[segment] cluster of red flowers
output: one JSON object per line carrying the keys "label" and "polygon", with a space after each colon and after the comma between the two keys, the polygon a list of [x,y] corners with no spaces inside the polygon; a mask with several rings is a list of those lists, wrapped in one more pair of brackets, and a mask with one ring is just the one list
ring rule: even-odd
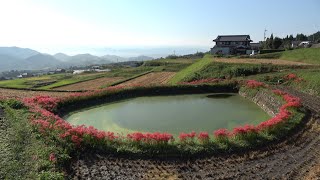
{"label": "cluster of red flowers", "polygon": [[161,132],[148,133],[134,132],[136,133],[127,134],[127,138],[135,142],[143,142],[152,144],[153,143],[159,144],[160,143],[168,143],[169,141],[173,141],[174,139],[172,135],[168,133],[159,133]]}
{"label": "cluster of red flowers", "polygon": [[48,96],[37,96],[30,98],[26,98],[25,97],[24,102],[28,104],[33,103],[35,103],[39,105],[43,108],[48,109],[46,110],[52,111],[57,105],[60,100],[59,98],[55,98]]}
{"label": "cluster of red flowers", "polygon": [[191,85],[195,85],[207,83],[217,83],[222,81],[222,79],[212,78],[206,78],[208,79],[203,79],[187,82],[182,82],[178,84]]}
{"label": "cluster of red flowers", "polygon": [[273,90],[274,93],[283,97],[283,98],[286,102],[286,104],[282,105],[279,110],[278,114],[272,118],[259,124],[258,126],[248,125],[241,126],[237,127],[234,128],[232,132],[230,132],[226,129],[219,129],[214,132],[215,137],[218,138],[226,137],[231,136],[245,135],[251,133],[257,133],[264,130],[275,127],[276,126],[281,123],[283,123],[287,120],[289,119],[292,114],[291,113],[288,109],[293,107],[296,108],[301,106],[301,102],[299,98],[292,96],[287,93],[280,90]]}
{"label": "cluster of red flowers", "polygon": [[194,140],[194,139],[196,136],[196,132],[192,131],[191,133],[182,133],[184,132],[180,133],[179,138],[181,142],[185,142],[189,140],[192,140],[190,141]]}
{"label": "cluster of red flowers", "polygon": [[229,136],[230,134],[227,129],[219,129],[215,131],[214,132],[214,136],[217,138],[225,138]]}
{"label": "cluster of red flowers", "polygon": [[249,80],[246,82],[246,86],[250,88],[267,87],[266,86],[264,83],[254,80]]}
{"label": "cluster of red flowers", "polygon": [[[36,125],[44,135],[53,135],[52,131],[56,132],[56,136],[62,140],[67,142],[71,142],[77,146],[81,146],[82,142],[116,142],[114,141],[121,142],[126,141],[151,144],[162,144],[175,141],[172,135],[167,133],[161,133],[157,132],[153,133],[145,133],[137,132],[128,134],[126,137],[110,132],[100,131],[91,126],[88,127],[84,126],[73,126],[58,116],[51,112],[59,102],[59,99],[46,96],[36,96],[38,97],[24,99],[25,106],[28,106],[33,113],[31,120],[32,124]],[[219,129],[213,132],[214,136],[219,139],[223,138],[227,138],[231,136],[245,135],[249,133],[257,133],[263,130],[274,127],[280,123],[285,122],[291,115],[290,108],[294,107],[294,108],[302,106],[299,98],[294,97],[280,90],[272,90],[277,95],[282,96],[286,103],[280,109],[278,114],[274,117],[266,121],[261,123],[257,126],[249,125],[240,126],[235,128],[230,132],[226,129]],[[209,142],[210,138],[208,132],[201,132],[198,134],[194,131],[190,133],[180,133],[179,138],[180,142],[185,143],[192,142],[196,139],[203,143]],[[254,88],[259,87],[266,87],[263,83],[252,80],[247,82],[247,86]],[[89,92],[84,95],[91,95],[95,92]],[[112,88],[108,90],[113,90]]]}
{"label": "cluster of red flowers", "polygon": [[202,143],[206,143],[209,142],[209,134],[206,132],[200,132],[198,136],[198,140]]}
{"label": "cluster of red flowers", "polygon": [[292,74],[289,74],[285,76],[284,75],[284,79],[289,80],[293,80],[297,82],[300,82],[304,80],[303,78],[299,78],[296,74],[290,73]]}
{"label": "cluster of red flowers", "polygon": [[54,153],[50,153],[49,158],[50,161],[55,162],[56,160],[55,154]]}

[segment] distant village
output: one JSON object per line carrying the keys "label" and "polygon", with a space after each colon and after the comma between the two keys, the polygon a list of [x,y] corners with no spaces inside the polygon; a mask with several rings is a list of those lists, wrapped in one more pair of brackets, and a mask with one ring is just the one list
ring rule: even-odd
{"label": "distant village", "polygon": [[103,65],[96,65],[81,67],[60,68],[59,68],[52,70],[14,70],[2,72],[0,75],[0,80],[9,80],[23,78],[33,77],[37,77],[45,75],[61,74],[65,73],[74,74],[91,73],[100,72],[108,72],[117,67],[135,67],[139,66],[144,62],[136,61],[128,61],[124,62],[120,62]]}

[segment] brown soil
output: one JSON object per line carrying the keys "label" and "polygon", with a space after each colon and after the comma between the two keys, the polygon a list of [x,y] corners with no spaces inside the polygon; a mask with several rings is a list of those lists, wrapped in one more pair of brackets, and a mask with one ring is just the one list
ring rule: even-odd
{"label": "brown soil", "polygon": [[58,92],[40,91],[28,91],[24,90],[8,89],[0,88],[0,97],[15,98],[22,98],[36,96],[42,95],[46,95],[54,97],[65,97],[71,94],[69,93],[71,92]]}
{"label": "brown soil", "polygon": [[124,86],[141,85],[147,86],[150,85],[158,85],[165,84],[177,73],[173,72],[152,72],[154,73],[149,73],[140,77],[134,79],[120,84],[120,86]]}
{"label": "brown soil", "polygon": [[216,62],[233,63],[238,63],[255,64],[270,64],[268,63],[279,65],[312,65],[310,64],[299,62],[290,61],[277,59],[247,59],[225,58],[215,58],[214,61]]}
{"label": "brown soil", "polygon": [[101,86],[110,84],[120,80],[125,79],[121,77],[103,77],[105,78],[100,78],[83,82],[78,83],[69,85],[56,88],[54,89],[57,90],[67,90],[71,91],[80,90],[96,90],[100,89]]}
{"label": "brown soil", "polygon": [[[320,119],[318,114],[313,113],[301,126],[297,132],[278,144],[273,144],[258,150],[253,150],[246,153],[240,154],[216,155],[218,156],[196,159],[189,159],[181,158],[169,159],[121,157],[117,157],[109,154],[95,153],[85,153],[71,163],[69,175],[71,179],[319,179],[320,175]],[[313,101],[309,101],[310,96],[303,94],[302,99],[303,103],[306,107],[318,105]]]}

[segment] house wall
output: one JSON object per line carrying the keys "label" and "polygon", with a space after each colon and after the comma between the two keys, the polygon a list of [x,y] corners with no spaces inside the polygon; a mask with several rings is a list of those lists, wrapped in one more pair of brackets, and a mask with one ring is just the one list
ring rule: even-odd
{"label": "house wall", "polygon": [[215,47],[211,48],[211,54],[217,54],[217,52],[222,51],[220,52],[224,55],[229,55],[230,53],[230,48],[228,47]]}

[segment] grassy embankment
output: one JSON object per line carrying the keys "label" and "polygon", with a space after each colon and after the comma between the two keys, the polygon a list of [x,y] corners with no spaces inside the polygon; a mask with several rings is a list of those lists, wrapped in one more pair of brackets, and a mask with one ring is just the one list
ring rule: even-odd
{"label": "grassy embankment", "polygon": [[279,59],[293,61],[307,63],[313,64],[320,65],[320,48],[302,48],[304,49],[299,49],[291,50],[280,52],[273,53],[261,54],[254,56],[243,56],[241,57],[248,58],[269,59]]}
{"label": "grassy embankment", "polygon": [[28,110],[20,103],[14,100],[9,101],[0,101],[0,108],[5,109],[5,119],[0,124],[0,150],[1,148],[0,157],[0,179],[63,179],[63,175],[61,172],[61,167],[56,167],[53,162],[49,160],[50,153],[58,154],[68,159],[68,154],[63,153],[62,149],[57,147],[55,144],[40,137],[40,134],[32,126],[28,120]]}
{"label": "grassy embankment", "polygon": [[190,80],[191,78],[192,77],[200,75],[199,72],[203,69],[210,65],[213,61],[213,59],[211,55],[207,55],[203,58],[201,59],[196,61],[196,62],[188,66],[177,73],[169,82],[171,84],[177,84],[177,83]]}

